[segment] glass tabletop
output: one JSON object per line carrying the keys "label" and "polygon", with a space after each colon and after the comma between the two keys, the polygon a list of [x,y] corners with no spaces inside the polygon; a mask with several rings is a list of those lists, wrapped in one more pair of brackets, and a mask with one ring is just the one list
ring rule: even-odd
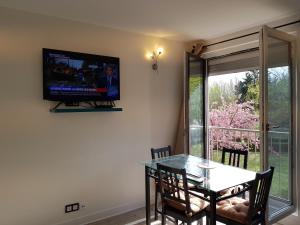
{"label": "glass tabletop", "polygon": [[198,187],[206,190],[211,191],[218,192],[231,187],[249,182],[255,180],[256,173],[251,171],[231,166],[229,166],[194,156],[181,154],[182,155],[176,155],[160,159],[143,162],[145,166],[154,170],[157,170],[157,163],[176,168],[185,168],[186,170],[188,179],[196,183],[197,183]]}

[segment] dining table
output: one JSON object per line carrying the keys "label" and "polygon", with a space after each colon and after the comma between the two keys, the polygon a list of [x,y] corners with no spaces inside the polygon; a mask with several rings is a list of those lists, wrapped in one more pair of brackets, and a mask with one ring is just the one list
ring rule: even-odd
{"label": "dining table", "polygon": [[180,154],[154,160],[144,161],[143,164],[145,167],[145,187],[146,221],[146,225],[150,225],[151,218],[150,213],[151,200],[150,199],[151,179],[157,179],[157,164],[160,164],[175,168],[186,169],[188,181],[194,184],[196,188],[196,191],[207,197],[204,199],[210,203],[210,215],[208,219],[210,220],[210,225],[216,225],[216,206],[218,201],[222,200],[219,194],[223,191],[236,186],[250,184],[255,180],[256,174],[255,172],[236,167],[230,166],[199,157],[186,154]]}

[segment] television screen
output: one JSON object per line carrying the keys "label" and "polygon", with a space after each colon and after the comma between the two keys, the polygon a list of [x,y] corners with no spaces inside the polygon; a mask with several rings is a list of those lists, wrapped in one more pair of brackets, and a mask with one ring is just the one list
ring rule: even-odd
{"label": "television screen", "polygon": [[43,89],[44,99],[48,100],[68,102],[93,101],[111,101],[120,99],[120,89],[119,58],[95,55],[58,50],[48,49],[43,49]]}

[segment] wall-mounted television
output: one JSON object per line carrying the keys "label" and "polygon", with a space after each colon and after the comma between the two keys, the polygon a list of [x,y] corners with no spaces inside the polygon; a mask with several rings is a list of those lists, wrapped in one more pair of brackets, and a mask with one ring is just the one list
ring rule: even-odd
{"label": "wall-mounted television", "polygon": [[43,48],[43,96],[44,100],[67,102],[96,101],[109,101],[120,100],[120,58],[81,53]]}

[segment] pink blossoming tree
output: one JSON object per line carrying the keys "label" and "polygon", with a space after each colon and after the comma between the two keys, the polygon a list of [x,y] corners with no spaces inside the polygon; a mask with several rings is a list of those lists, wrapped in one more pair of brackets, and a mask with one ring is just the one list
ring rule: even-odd
{"label": "pink blossoming tree", "polygon": [[[211,125],[210,134],[210,145],[211,149],[221,148],[224,147],[236,149],[245,149],[248,145],[252,148],[259,148],[259,142],[258,137],[255,136],[254,132],[250,132],[231,129],[225,130],[229,128],[250,129],[253,130],[258,128],[259,122],[259,117],[255,113],[254,104],[251,102],[246,102],[238,104],[236,103],[232,103],[225,105],[223,105],[216,109],[211,109],[210,114],[210,127]],[[219,128],[225,128],[225,129],[217,129]]]}

